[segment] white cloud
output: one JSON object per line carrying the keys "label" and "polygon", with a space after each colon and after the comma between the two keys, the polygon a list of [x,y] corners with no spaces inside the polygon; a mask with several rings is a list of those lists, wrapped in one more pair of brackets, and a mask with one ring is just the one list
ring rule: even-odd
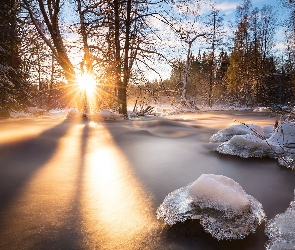
{"label": "white cloud", "polygon": [[277,43],[276,42],[274,49],[277,50],[282,51],[286,49],[287,49],[287,47],[285,43],[281,42]]}
{"label": "white cloud", "polygon": [[241,4],[238,2],[221,2],[223,3],[218,3],[216,6],[216,8],[221,10],[222,11],[227,15],[231,14],[235,11],[238,4]]}

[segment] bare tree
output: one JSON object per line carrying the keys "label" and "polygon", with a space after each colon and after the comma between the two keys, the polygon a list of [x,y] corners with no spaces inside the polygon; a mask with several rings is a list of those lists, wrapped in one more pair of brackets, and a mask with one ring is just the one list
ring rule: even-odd
{"label": "bare tree", "polygon": [[181,103],[185,106],[189,108],[193,109],[197,108],[193,99],[188,99],[187,94],[188,78],[190,66],[190,62],[192,51],[192,47],[196,40],[201,37],[205,37],[207,33],[204,31],[204,27],[203,20],[204,16],[201,10],[202,6],[206,4],[205,1],[199,0],[192,1],[190,0],[182,1],[173,2],[170,7],[169,11],[164,11],[162,15],[162,21],[168,25],[180,41],[185,44],[186,50],[186,58],[183,77],[179,83],[182,85],[181,98]]}

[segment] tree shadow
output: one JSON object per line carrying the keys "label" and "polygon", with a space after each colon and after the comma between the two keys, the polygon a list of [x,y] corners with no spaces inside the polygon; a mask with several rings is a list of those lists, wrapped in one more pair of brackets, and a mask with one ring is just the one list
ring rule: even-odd
{"label": "tree shadow", "polygon": [[55,152],[60,139],[65,135],[71,124],[67,121],[63,122],[33,138],[29,138],[24,140],[19,140],[11,143],[1,144],[0,149],[0,211],[3,211],[17,195],[21,189],[38,169],[42,168],[43,165],[51,159]]}
{"label": "tree shadow", "polygon": [[70,203],[68,204],[67,213],[61,224],[57,225],[48,225],[47,231],[50,232],[41,236],[38,240],[39,244],[38,247],[42,246],[41,249],[81,249],[85,248],[85,244],[88,244],[84,240],[85,235],[83,232],[83,212],[82,208],[83,196],[83,189],[85,181],[85,176],[84,175],[86,167],[86,153],[90,127],[88,121],[82,121],[85,125],[82,132],[81,139],[81,144],[78,158],[76,155],[75,159],[79,159],[76,179],[75,179],[73,196]]}

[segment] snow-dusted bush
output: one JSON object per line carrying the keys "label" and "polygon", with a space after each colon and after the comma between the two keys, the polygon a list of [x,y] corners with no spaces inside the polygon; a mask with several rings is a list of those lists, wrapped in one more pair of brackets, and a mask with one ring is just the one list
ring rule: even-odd
{"label": "snow-dusted bush", "polygon": [[266,216],[260,203],[253,197],[247,194],[239,184],[230,178],[221,175],[203,174],[194,182],[187,185],[168,194],[157,210],[157,218],[162,220],[167,224],[171,226],[179,222],[183,222],[188,219],[199,219],[201,224],[206,232],[210,233],[211,235],[219,240],[224,239],[241,239],[256,231],[258,224],[265,220]]}

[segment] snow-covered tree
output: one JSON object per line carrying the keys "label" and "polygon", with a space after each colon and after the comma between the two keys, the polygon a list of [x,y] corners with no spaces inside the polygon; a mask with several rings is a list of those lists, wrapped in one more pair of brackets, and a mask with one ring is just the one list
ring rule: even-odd
{"label": "snow-covered tree", "polygon": [[19,50],[21,45],[18,17],[20,10],[20,6],[18,0],[5,0],[0,2],[0,108],[10,109],[19,108],[24,108],[28,104],[29,86],[26,81],[26,76],[22,70],[23,65]]}

